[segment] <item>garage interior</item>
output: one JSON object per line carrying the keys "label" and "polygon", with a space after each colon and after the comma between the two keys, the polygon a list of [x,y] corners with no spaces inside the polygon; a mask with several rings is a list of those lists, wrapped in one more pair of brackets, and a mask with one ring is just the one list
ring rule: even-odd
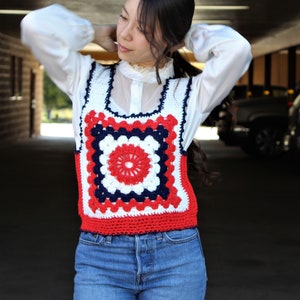
{"label": "garage interior", "polygon": [[[199,229],[207,262],[208,278],[207,300],[297,300],[300,294],[300,213],[299,192],[300,166],[298,158],[292,160],[288,158],[277,161],[260,161],[250,158],[235,147],[226,147],[218,141],[203,140],[202,145],[208,157],[208,168],[221,174],[210,188],[199,186],[196,173],[191,176],[199,202]],[[26,139],[0,143],[0,162],[2,174],[0,219],[2,238],[0,244],[0,300],[72,300],[73,276],[73,259],[78,236],[79,220],[77,213],[77,187],[73,157],[74,142],[72,138],[30,136]],[[250,41],[255,62],[253,72],[260,81],[265,81],[265,57],[277,53],[288,53],[290,48],[298,54],[292,74],[287,71],[284,83],[291,89],[300,79],[299,71],[300,29],[300,10],[298,0],[287,0],[283,2],[266,0],[258,1],[242,0],[233,1],[196,1],[197,8],[193,22],[222,23],[233,27]],[[20,36],[19,22],[27,12],[54,3],[46,0],[10,1],[0,0],[0,33],[17,40]],[[123,1],[119,0],[94,0],[86,1],[63,0],[56,1],[96,23],[114,23]],[[101,60],[115,60],[115,55],[109,55],[91,44],[81,51],[90,54]],[[0,126],[5,113],[1,110]]]}

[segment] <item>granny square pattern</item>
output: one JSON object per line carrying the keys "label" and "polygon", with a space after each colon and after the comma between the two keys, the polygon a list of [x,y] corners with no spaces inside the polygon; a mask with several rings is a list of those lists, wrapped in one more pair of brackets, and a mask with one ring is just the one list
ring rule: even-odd
{"label": "granny square pattern", "polygon": [[160,116],[153,120],[148,119],[144,122],[136,119],[132,124],[125,120],[118,122],[112,117],[106,117],[104,113],[97,113],[91,110],[85,118],[86,149],[90,149],[86,158],[89,163],[87,167],[89,188],[89,197],[88,204],[93,213],[97,211],[105,215],[107,211],[110,215],[116,213],[120,210],[127,212],[137,211],[144,212],[149,208],[153,211],[163,208],[167,209],[171,205],[175,208],[180,204],[180,198],[174,185],[174,155],[176,134],[173,128],[177,125],[177,121],[171,114],[165,117]]}

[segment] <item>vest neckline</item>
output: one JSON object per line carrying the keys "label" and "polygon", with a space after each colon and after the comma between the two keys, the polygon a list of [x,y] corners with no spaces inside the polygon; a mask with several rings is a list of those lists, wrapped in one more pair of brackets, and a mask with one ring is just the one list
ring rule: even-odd
{"label": "vest neckline", "polygon": [[151,111],[145,113],[141,112],[137,114],[123,114],[118,112],[111,109],[111,92],[112,92],[115,73],[118,65],[113,65],[111,68],[110,73],[110,77],[108,87],[106,94],[105,103],[105,109],[115,116],[117,117],[121,117],[125,119],[151,116],[160,112],[161,111],[164,104],[169,86],[170,78],[169,77],[165,79],[165,83],[163,83],[163,88],[160,97],[159,101],[159,105]]}

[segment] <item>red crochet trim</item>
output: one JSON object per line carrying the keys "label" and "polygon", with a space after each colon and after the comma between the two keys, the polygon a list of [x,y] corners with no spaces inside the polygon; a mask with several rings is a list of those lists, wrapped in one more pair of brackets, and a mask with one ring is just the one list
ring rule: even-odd
{"label": "red crochet trim", "polygon": [[[80,200],[79,211],[82,221],[81,230],[107,235],[113,235],[126,234],[130,235],[135,234],[142,234],[152,232],[160,232],[172,230],[176,230],[193,227],[197,226],[197,217],[198,207],[196,198],[191,185],[187,176],[183,176],[182,179],[182,184],[189,196],[189,205],[187,210],[183,212],[177,212],[139,216],[123,218],[104,218],[102,219],[92,218],[84,214],[82,203]],[[186,157],[182,157],[180,163],[183,174],[186,174],[187,168]],[[78,164],[80,159],[75,159]]]}

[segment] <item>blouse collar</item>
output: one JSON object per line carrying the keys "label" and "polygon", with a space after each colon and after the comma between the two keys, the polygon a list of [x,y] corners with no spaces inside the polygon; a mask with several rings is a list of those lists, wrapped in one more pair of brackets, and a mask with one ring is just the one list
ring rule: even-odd
{"label": "blouse collar", "polygon": [[[149,68],[143,67],[136,65],[130,65],[129,63],[125,61],[121,61],[119,64],[119,69],[122,74],[127,77],[133,80],[145,83],[153,83],[157,82],[156,76],[156,72],[155,67]],[[159,69],[159,75],[162,81],[166,81],[165,80],[174,76],[173,61],[174,60],[170,58],[163,68]]]}

